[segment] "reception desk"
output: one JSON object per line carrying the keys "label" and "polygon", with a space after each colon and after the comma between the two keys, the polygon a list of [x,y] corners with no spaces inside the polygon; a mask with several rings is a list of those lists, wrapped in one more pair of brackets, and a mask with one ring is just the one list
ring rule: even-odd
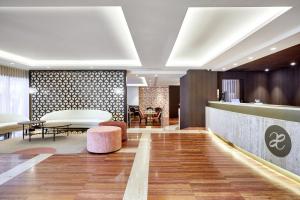
{"label": "reception desk", "polygon": [[242,103],[236,104],[211,101],[206,108],[206,127],[214,133],[219,136],[238,147],[262,159],[280,167],[299,176],[300,174],[300,108],[296,107],[274,105],[262,104],[252,104]]}

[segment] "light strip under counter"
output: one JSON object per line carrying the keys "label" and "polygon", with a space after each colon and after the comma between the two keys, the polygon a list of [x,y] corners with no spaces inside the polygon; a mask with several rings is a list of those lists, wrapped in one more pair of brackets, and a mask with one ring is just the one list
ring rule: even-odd
{"label": "light strip under counter", "polygon": [[227,141],[244,150],[262,159],[286,170],[294,174],[300,179],[300,108],[298,107],[263,104],[239,103],[229,103],[213,101],[210,101],[206,109],[206,127],[215,134],[223,138]]}

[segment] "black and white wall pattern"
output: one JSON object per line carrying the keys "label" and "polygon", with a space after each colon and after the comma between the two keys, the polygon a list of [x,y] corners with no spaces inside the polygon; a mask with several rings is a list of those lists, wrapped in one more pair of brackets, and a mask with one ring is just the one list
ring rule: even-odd
{"label": "black and white wall pattern", "polygon": [[31,95],[31,120],[37,120],[47,113],[60,110],[83,110],[87,109],[96,110],[103,110],[111,112],[114,120],[125,120],[127,112],[126,105],[126,70],[111,71],[109,70],[71,71],[63,71],[59,70],[51,71],[34,71],[30,71],[30,87],[37,89],[37,93]]}

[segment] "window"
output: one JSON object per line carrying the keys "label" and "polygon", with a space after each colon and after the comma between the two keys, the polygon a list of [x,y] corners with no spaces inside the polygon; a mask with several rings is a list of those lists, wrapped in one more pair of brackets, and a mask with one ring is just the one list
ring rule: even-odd
{"label": "window", "polygon": [[225,100],[226,102],[230,102],[234,100],[240,99],[240,81],[237,79],[223,79],[222,82],[222,91],[225,96]]}
{"label": "window", "polygon": [[28,117],[29,115],[29,85],[28,72],[22,70],[4,67],[0,67],[0,113],[12,113],[22,115]]}

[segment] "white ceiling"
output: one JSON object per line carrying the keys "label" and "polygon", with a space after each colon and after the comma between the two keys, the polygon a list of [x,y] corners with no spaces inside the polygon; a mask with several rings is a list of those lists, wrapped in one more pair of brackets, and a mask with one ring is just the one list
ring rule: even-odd
{"label": "white ceiling", "polygon": [[128,75],[127,77],[126,84],[127,82],[127,86],[131,87],[144,86],[144,87],[148,86],[147,82],[145,78],[146,77],[142,77],[137,75],[131,74],[133,75]]}
{"label": "white ceiling", "polygon": [[198,67],[204,67],[209,62],[240,42],[247,37],[272,21],[291,8],[292,7],[193,7],[188,9],[173,49],[166,65],[167,66],[174,66],[179,67],[183,66]]}
{"label": "white ceiling", "polygon": [[0,46],[1,50],[0,57],[6,58],[10,58],[11,61],[26,65],[33,68],[37,68],[47,66],[62,66],[66,67],[71,66],[105,66],[109,65],[124,66],[134,66],[141,65],[121,7],[4,7],[0,8],[0,23],[1,27]]}
{"label": "white ceiling", "polygon": [[180,85],[180,77],[182,77],[187,72],[183,71],[165,71],[159,70],[161,71],[155,70],[132,70],[128,73],[127,78],[127,85],[132,86],[144,86],[145,84],[142,79],[145,79],[147,85],[149,86],[156,87],[174,85]]}
{"label": "white ceiling", "polygon": [[[0,50],[23,57],[32,59],[36,65],[32,67],[9,60],[1,59],[0,63],[8,65],[12,62],[15,67],[42,69],[47,69],[46,65],[52,69],[91,69],[128,69],[132,72],[140,72],[144,71],[151,72],[144,76],[156,79],[157,84],[178,82],[179,78],[188,69],[207,69],[220,70],[232,68],[234,63],[238,65],[251,61],[247,58],[253,56],[253,60],[291,46],[295,43],[300,43],[297,39],[296,34],[300,33],[300,0],[254,0],[248,1],[226,0],[162,0],[100,0],[41,0],[37,1],[29,0],[0,0],[0,9],[0,24],[1,28],[0,41]],[[195,16],[194,23],[199,23],[199,30],[204,27],[206,33],[199,42],[196,33],[194,38],[183,38],[184,42],[192,41],[192,45],[186,46],[173,58],[182,58],[183,52],[188,54],[189,62],[182,62],[180,65],[165,67],[170,56],[188,9],[192,7],[196,9],[207,7],[275,7],[293,7],[281,15],[277,13],[263,20],[247,34],[225,47],[219,48],[223,50],[201,63],[192,65],[190,60],[197,62],[197,49],[205,40],[210,41],[215,34],[216,30],[220,31],[219,26],[226,28],[226,37],[230,37],[243,25],[265,12],[256,9],[252,18],[242,12],[238,15],[234,14],[221,17],[210,12],[210,19],[206,21],[211,25],[203,26],[203,22]],[[211,51],[212,45],[221,45],[216,43],[208,43],[200,52]],[[230,18],[237,21],[229,27],[223,25]],[[280,45],[275,51],[270,51],[269,47]],[[119,6],[123,8],[106,8],[102,6]],[[65,62],[52,62],[51,67],[48,61],[67,61]],[[240,12],[239,8],[228,8],[236,10]],[[175,71],[182,74],[171,74]],[[36,62],[44,60],[48,62]],[[161,83],[157,81],[161,78]]]}

